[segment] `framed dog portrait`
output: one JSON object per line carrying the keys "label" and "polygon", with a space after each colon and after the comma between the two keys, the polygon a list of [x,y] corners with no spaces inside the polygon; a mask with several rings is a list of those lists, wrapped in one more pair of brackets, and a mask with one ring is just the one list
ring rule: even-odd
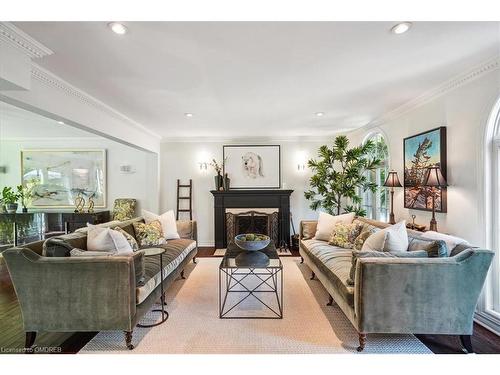
{"label": "framed dog portrait", "polygon": [[280,145],[223,145],[223,158],[225,161],[224,172],[227,173],[230,180],[231,189],[277,189],[281,188],[280,151]]}

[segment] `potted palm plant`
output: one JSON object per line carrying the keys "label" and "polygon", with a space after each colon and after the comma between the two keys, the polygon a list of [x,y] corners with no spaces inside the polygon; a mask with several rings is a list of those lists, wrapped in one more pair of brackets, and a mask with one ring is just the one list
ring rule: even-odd
{"label": "potted palm plant", "polygon": [[7,212],[10,213],[15,213],[17,210],[18,206],[19,194],[14,191],[11,187],[4,187],[2,191],[2,200]]}

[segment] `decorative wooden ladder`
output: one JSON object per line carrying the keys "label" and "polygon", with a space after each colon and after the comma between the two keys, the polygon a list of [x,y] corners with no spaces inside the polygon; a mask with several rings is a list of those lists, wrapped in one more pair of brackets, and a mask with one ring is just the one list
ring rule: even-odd
{"label": "decorative wooden ladder", "polygon": [[[179,220],[179,213],[183,212],[185,213],[189,213],[189,219],[191,220],[193,219],[192,212],[192,179],[189,180],[189,184],[181,184],[179,179],[177,179],[177,203],[176,220]],[[181,204],[179,203],[183,200],[188,200],[188,208],[181,208]],[[181,191],[181,189],[188,189],[189,193],[187,196],[182,196],[180,195]]]}

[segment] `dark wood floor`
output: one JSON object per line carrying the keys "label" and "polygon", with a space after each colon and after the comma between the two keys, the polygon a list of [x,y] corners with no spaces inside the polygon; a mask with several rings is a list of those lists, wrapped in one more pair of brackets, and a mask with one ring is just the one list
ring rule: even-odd
{"label": "dark wood floor", "polygon": [[[24,334],[22,326],[22,318],[20,308],[3,259],[0,255],[0,349],[20,349],[24,347]],[[56,333],[42,333],[37,338],[36,343],[37,347],[58,347],[62,353],[76,353],[91,339],[95,336],[96,332],[67,334]],[[416,335],[427,347],[437,354],[463,354],[458,336],[434,335]],[[500,337],[491,332],[478,324],[474,324],[474,333],[472,341],[475,352],[479,354],[500,354]],[[209,247],[199,247],[198,257],[212,257],[215,250]],[[294,251],[291,256],[298,256],[298,252]]]}

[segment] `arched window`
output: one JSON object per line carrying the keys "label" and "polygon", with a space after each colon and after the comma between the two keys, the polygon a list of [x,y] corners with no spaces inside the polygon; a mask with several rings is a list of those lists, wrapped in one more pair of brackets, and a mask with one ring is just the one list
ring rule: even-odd
{"label": "arched window", "polygon": [[365,210],[367,218],[373,219],[386,222],[388,219],[388,189],[383,186],[389,169],[389,156],[388,147],[384,136],[380,133],[373,133],[366,138],[364,142],[370,140],[374,142],[376,147],[375,148],[372,157],[377,157],[382,161],[381,166],[375,170],[366,172],[368,180],[375,183],[378,187],[377,191],[374,193],[367,191],[361,193],[362,199],[362,208]]}
{"label": "arched window", "polygon": [[489,117],[488,123],[486,128],[485,143],[485,159],[486,163],[485,184],[485,217],[490,220],[485,223],[486,231],[486,245],[496,252],[480,303],[478,304],[479,320],[496,331],[500,331],[500,240],[500,135],[500,98],[498,98]]}

